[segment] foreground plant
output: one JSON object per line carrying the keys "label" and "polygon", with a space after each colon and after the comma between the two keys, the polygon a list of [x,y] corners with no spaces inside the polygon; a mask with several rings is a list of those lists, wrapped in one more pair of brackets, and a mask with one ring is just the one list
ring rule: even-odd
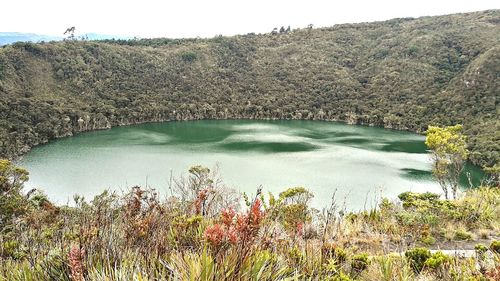
{"label": "foreground plant", "polygon": [[[192,168],[187,178],[175,180],[172,190],[180,190],[164,200],[160,199],[155,190],[135,187],[123,195],[105,192],[88,201],[76,195],[74,206],[55,206],[40,192],[22,193],[22,182],[27,179],[27,173],[8,162],[2,162],[10,193],[2,198],[9,208],[15,206],[22,211],[10,212],[0,231],[0,281],[9,280],[375,280],[416,280],[420,278],[450,280],[492,280],[498,277],[499,266],[497,233],[500,228],[500,190],[486,187],[468,191],[458,200],[441,200],[437,194],[407,192],[400,195],[400,201],[383,200],[378,207],[370,210],[348,213],[334,202],[323,212],[310,208],[311,193],[303,187],[290,188],[275,196],[270,193],[267,197],[259,191],[251,198],[245,196],[245,206],[239,205],[232,192],[224,192],[228,188],[208,169],[198,166]],[[479,229],[492,241],[476,248],[477,257],[467,259],[436,253],[422,247],[423,238],[433,237],[436,247],[447,247],[448,225],[452,236],[460,231],[469,234],[472,240],[460,243],[473,243]]]}

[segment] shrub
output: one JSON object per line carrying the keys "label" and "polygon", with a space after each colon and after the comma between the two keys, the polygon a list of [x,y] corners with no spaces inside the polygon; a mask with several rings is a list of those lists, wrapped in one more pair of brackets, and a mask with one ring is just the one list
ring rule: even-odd
{"label": "shrub", "polygon": [[323,250],[323,255],[329,258],[331,258],[340,264],[346,261],[347,257],[347,253],[344,248],[333,245],[335,244],[326,243],[323,247],[322,252]]}
{"label": "shrub", "polygon": [[345,262],[347,258],[347,254],[345,250],[342,248],[337,247],[334,251],[332,257],[340,263],[341,263]]}
{"label": "shrub", "polygon": [[489,248],[482,244],[478,244],[474,246],[476,247],[475,248],[476,254],[477,259],[480,263],[485,260],[486,256],[485,253],[489,250],[487,249]]}
{"label": "shrub", "polygon": [[429,192],[421,193],[408,192],[404,192],[400,194],[399,193],[398,198],[403,202],[409,202],[418,200],[427,201],[435,201],[439,199],[439,195],[434,193]]}
{"label": "shrub", "polygon": [[290,188],[280,193],[277,203],[275,206],[277,210],[281,215],[281,220],[285,228],[294,234],[298,234],[300,229],[304,224],[306,222],[310,221],[311,217],[309,207],[309,202],[314,195],[306,189],[302,187],[293,187],[295,188]]}
{"label": "shrub", "polygon": [[431,254],[429,250],[425,248],[418,248],[418,247],[409,250],[405,252],[405,256],[408,260],[414,272],[419,273],[421,272],[427,259],[431,257]]}
{"label": "shrub", "polygon": [[426,245],[431,246],[435,244],[436,243],[436,239],[433,237],[429,235],[421,239],[421,242],[425,244]]}
{"label": "shrub", "polygon": [[196,60],[197,56],[195,53],[192,52],[188,52],[181,55],[183,61],[187,62],[191,62],[195,60]]}
{"label": "shrub", "polygon": [[488,247],[484,246],[486,245],[480,244],[476,244],[475,247],[476,252],[480,253],[484,253],[488,251]]}
{"label": "shrub", "polygon": [[491,242],[490,247],[491,251],[496,252],[494,253],[500,254],[500,241],[498,240],[496,240]]}
{"label": "shrub", "polygon": [[10,161],[5,159],[0,159],[0,232],[10,226],[13,220],[14,219],[26,213],[30,207],[25,195],[23,197],[22,191],[25,182],[29,180],[28,171],[22,168],[18,167]]}
{"label": "shrub", "polygon": [[20,246],[18,242],[19,241],[12,240],[8,240],[10,241],[3,242],[0,246],[0,257],[4,257],[11,258],[15,260],[19,260],[25,257],[25,253],[24,252],[20,250]]}
{"label": "shrub", "polygon": [[297,265],[303,262],[304,258],[304,256],[301,250],[296,246],[294,247],[288,251],[288,256],[291,261],[296,265]]}
{"label": "shrub", "polygon": [[364,270],[368,267],[369,263],[368,254],[364,253],[360,254],[358,254],[353,256],[351,263],[351,268],[356,272],[360,272]]}
{"label": "shrub", "polygon": [[466,231],[460,230],[456,230],[458,231],[455,231],[453,239],[459,241],[471,240],[472,238],[472,234]]}
{"label": "shrub", "polygon": [[444,254],[440,251],[439,251],[435,253],[424,262],[424,266],[428,268],[433,269],[435,270],[440,268],[451,261],[451,258],[447,255]]}

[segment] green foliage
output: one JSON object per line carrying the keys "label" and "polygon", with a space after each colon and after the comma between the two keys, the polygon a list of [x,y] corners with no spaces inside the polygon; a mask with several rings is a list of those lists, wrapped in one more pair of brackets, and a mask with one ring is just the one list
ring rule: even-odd
{"label": "green foliage", "polygon": [[450,263],[451,262],[451,258],[447,255],[444,254],[440,251],[439,251],[431,255],[426,261],[425,259],[424,265],[426,268],[430,268],[431,269],[436,270]]}
{"label": "green foliage", "polygon": [[188,53],[183,53],[182,56],[181,55],[183,61],[188,62],[193,62],[197,57],[196,53],[190,52],[186,52]]}
{"label": "green foliage", "polygon": [[424,237],[419,240],[424,244],[428,246],[432,246],[432,245],[436,244],[437,239],[432,236],[428,235]]}
{"label": "green foliage", "polygon": [[331,243],[325,243],[322,247],[322,257],[328,259],[327,265],[330,269],[328,270],[337,272],[338,267],[339,267],[345,264],[348,258],[348,254],[346,250],[346,249]]}
{"label": "green foliage", "polygon": [[[442,200],[431,194],[406,193],[399,197],[410,203],[406,207],[383,200],[380,211],[352,213],[348,216],[333,214],[331,223],[326,223],[324,217],[308,209],[297,217],[311,219],[308,226],[315,231],[325,230],[324,239],[283,231],[294,217],[286,206],[307,205],[312,195],[307,189],[300,187],[286,190],[277,197],[270,195],[268,207],[260,204],[261,197],[247,198],[252,208],[234,209],[240,205],[232,202],[230,192],[214,193],[218,199],[210,204],[220,206],[204,215],[192,211],[198,202],[185,195],[184,191],[203,190],[206,185],[223,184],[213,177],[213,172],[201,166],[195,166],[190,169],[181,191],[161,201],[154,190],[135,187],[122,196],[105,192],[88,201],[76,195],[74,206],[54,206],[42,193],[32,192],[24,198],[24,211],[5,221],[5,228],[0,236],[0,280],[72,280],[84,278],[90,280],[354,280],[413,280],[430,277],[445,280],[466,280],[473,276],[481,276],[487,268],[476,268],[475,262],[487,264],[486,255],[478,255],[477,260],[449,257],[439,252],[431,255],[428,249],[418,248],[408,250],[403,258],[398,254],[380,256],[380,250],[400,250],[399,246],[390,246],[405,233],[414,233],[416,238],[429,237],[440,231],[440,224],[430,223],[428,217],[439,218],[441,224],[468,225],[474,216],[474,224],[482,223],[493,229],[498,229],[498,220],[500,191],[491,187],[467,191],[462,199],[455,201]],[[16,171],[23,175],[28,173],[3,160],[2,171]],[[416,222],[415,226],[397,221],[402,215]],[[212,238],[225,240],[217,247],[212,246]],[[14,177],[9,176],[5,186],[13,186]],[[498,246],[496,241],[490,246],[493,252]],[[348,253],[359,252],[361,248],[367,252],[355,255]],[[483,245],[477,250],[485,253]],[[493,271],[487,276],[496,276]],[[411,244],[418,241],[406,240]]]}
{"label": "green foliage", "polygon": [[438,201],[439,197],[439,195],[434,193],[427,192],[423,193],[405,192],[398,195],[398,198],[403,202],[403,206],[406,208],[413,207],[418,207],[420,203],[421,204],[425,203],[434,204]]}
{"label": "green foliage", "polygon": [[305,258],[302,252],[303,251],[296,246],[295,246],[288,251],[288,257],[291,262],[296,265],[301,264],[304,260]]}
{"label": "green foliage", "polygon": [[500,254],[500,242],[499,240],[495,240],[491,242],[490,247],[491,251],[496,252],[494,253]]}
{"label": "green foliage", "polygon": [[429,126],[427,132],[427,137],[425,142],[428,147],[436,153],[441,156],[452,155],[456,155],[462,159],[466,159],[468,153],[466,149],[466,144],[465,137],[461,133],[463,129],[463,125],[456,125],[443,128],[435,126]]}
{"label": "green foliage", "polygon": [[369,261],[368,254],[364,253],[360,254],[358,254],[353,256],[351,262],[351,268],[356,272],[360,272],[364,270],[368,267],[369,263]]}
{"label": "green foliage", "polygon": [[15,260],[19,260],[25,258],[26,256],[25,252],[20,249],[20,246],[18,241],[13,240],[9,240],[2,243],[0,249],[0,257],[4,257],[11,258]]}
{"label": "green foliage", "polygon": [[451,190],[455,200],[460,176],[466,159],[469,153],[467,149],[466,138],[462,133],[463,125],[455,125],[442,128],[434,126],[428,126],[427,135],[425,143],[432,151],[433,155],[433,168],[432,172],[444,191],[445,197],[447,200],[449,190]]}
{"label": "green foliage", "polygon": [[466,231],[460,230],[456,230],[454,234],[454,240],[463,241],[467,240],[471,240],[472,238],[472,234]]}
{"label": "green foliage", "polygon": [[421,193],[408,192],[404,192],[400,194],[399,193],[398,197],[401,201],[405,202],[406,201],[408,202],[418,200],[431,201],[435,201],[439,199],[439,195],[434,193],[429,192]]}
{"label": "green foliage", "polygon": [[486,258],[486,254],[488,251],[488,247],[482,244],[476,244],[474,248],[476,252],[476,256],[478,261],[481,263],[483,263],[484,262]]}
{"label": "green foliage", "polygon": [[24,183],[29,179],[28,175],[29,175],[28,171],[22,168],[15,166],[11,161],[4,159],[0,159],[0,233],[3,231],[9,221],[25,213],[29,207],[29,203],[21,193]]}
{"label": "green foliage", "polygon": [[296,232],[298,227],[300,228],[306,222],[311,221],[311,216],[309,207],[309,203],[313,196],[312,193],[303,187],[293,187],[295,188],[290,188],[280,193],[277,201],[274,197],[270,197],[270,206],[272,206],[272,212],[270,216],[278,218],[283,224],[286,229],[292,232]]}
{"label": "green foliage", "polygon": [[13,45],[0,48],[0,157],[12,158],[52,139],[119,125],[177,120],[220,119],[298,119],[331,120],[421,132],[430,124],[444,126],[462,122],[472,159],[476,164],[492,166],[500,159],[497,134],[500,130],[496,101],[498,91],[496,86],[500,52],[496,38],[500,37],[497,25],[499,10],[414,19],[402,19],[373,23],[346,24],[316,29],[300,29],[275,35],[253,34],[207,39],[155,39],[91,41],[72,41]]}
{"label": "green foliage", "polygon": [[477,252],[482,253],[484,253],[488,251],[488,247],[483,244],[476,244],[474,248]]}
{"label": "green foliage", "polygon": [[415,248],[408,250],[405,252],[405,256],[408,260],[414,272],[419,273],[421,272],[424,266],[426,261],[431,257],[431,254],[429,250],[425,248]]}
{"label": "green foliage", "polygon": [[337,261],[337,262],[341,264],[347,260],[347,253],[345,250],[345,249],[339,247],[335,247],[333,252],[332,254],[332,258]]}

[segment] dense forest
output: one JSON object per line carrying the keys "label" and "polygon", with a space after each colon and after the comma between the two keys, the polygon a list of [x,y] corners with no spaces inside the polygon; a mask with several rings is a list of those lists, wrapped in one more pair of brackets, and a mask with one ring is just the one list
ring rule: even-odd
{"label": "dense forest", "polygon": [[252,34],[206,39],[159,39],[51,42],[47,43],[17,43],[0,48],[0,157],[14,158],[41,143],[80,132],[136,123],[175,120],[246,118],[253,119],[303,119],[336,120],[403,130],[422,132],[430,125],[464,124],[472,161],[480,165],[493,165],[500,160],[500,128],[498,100],[500,89],[500,9],[481,12],[432,17],[395,19],[382,22],[338,25],[326,28],[283,29],[266,34]]}

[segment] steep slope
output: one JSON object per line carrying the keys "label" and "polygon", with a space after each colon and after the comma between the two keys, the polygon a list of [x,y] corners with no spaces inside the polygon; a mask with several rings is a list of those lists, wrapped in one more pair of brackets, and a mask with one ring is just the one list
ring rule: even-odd
{"label": "steep slope", "polygon": [[0,49],[0,156],[13,157],[51,139],[89,130],[108,128],[112,126],[154,121],[229,118],[260,118],[341,120],[356,124],[365,124],[419,132],[424,130],[428,124],[464,123],[473,151],[472,159],[475,163],[491,165],[500,159],[498,145],[498,121],[500,10],[414,19],[396,19],[383,22],[339,25],[320,29],[299,29],[288,33],[234,36],[209,39],[190,39],[112,40],[103,42],[79,41],[37,44],[19,43]]}

